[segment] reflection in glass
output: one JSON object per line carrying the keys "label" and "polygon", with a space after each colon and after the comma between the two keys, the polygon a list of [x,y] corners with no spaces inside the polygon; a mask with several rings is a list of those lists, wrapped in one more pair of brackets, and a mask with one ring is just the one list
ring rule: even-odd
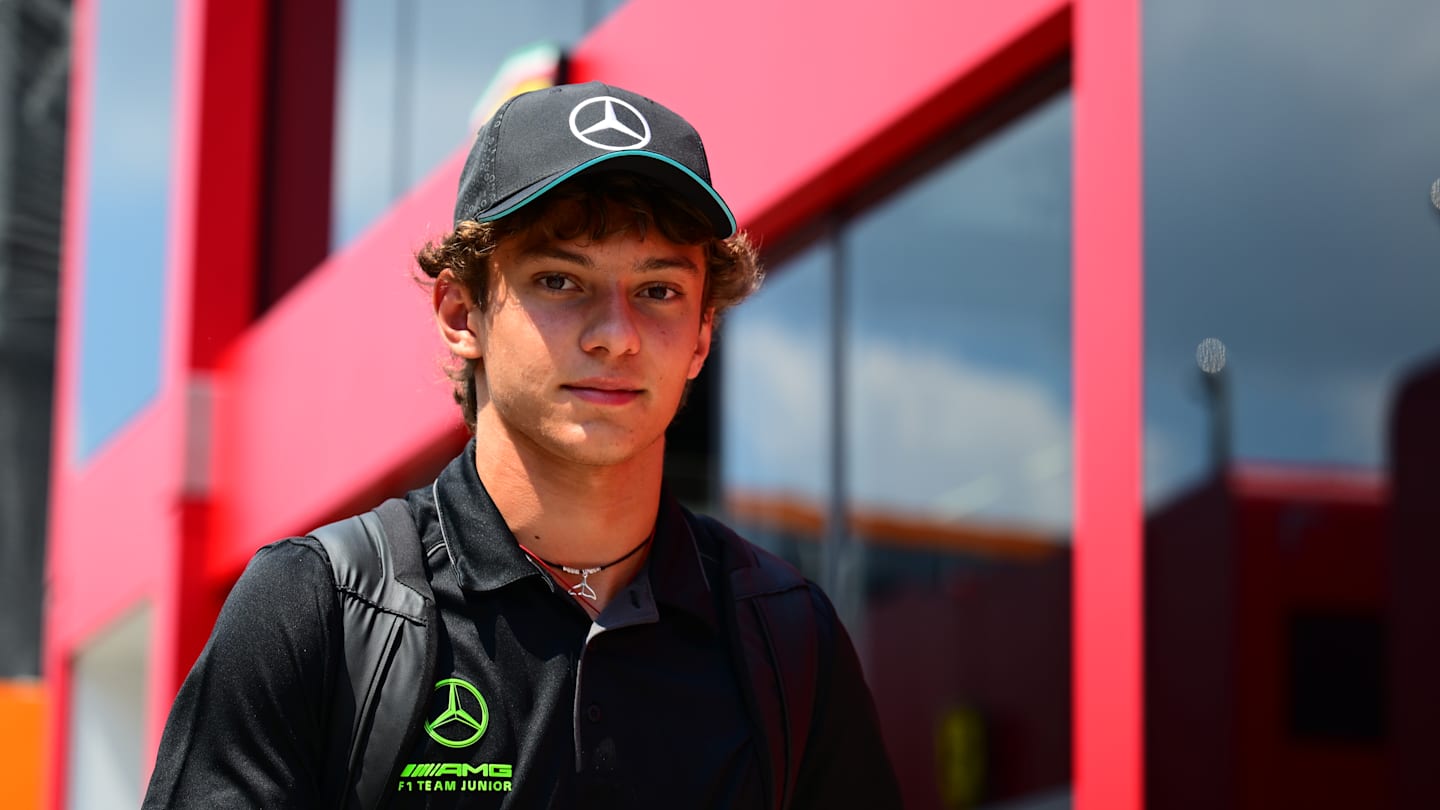
{"label": "reflection in glass", "polygon": [[[1430,34],[1440,26],[1440,6],[1426,0],[1386,0],[1366,5],[1148,0],[1145,11],[1145,402],[1147,541],[1147,798],[1149,807],[1426,807],[1440,792],[1433,754],[1440,711],[1432,686],[1440,681],[1437,514],[1435,493],[1440,491],[1440,318],[1440,219],[1426,197],[1437,173],[1440,113],[1433,105],[1440,62]],[[1196,365],[1196,345],[1213,336],[1227,349],[1224,371],[1207,377]]]}
{"label": "reflection in glass", "polygon": [[569,44],[578,39],[598,11],[587,8],[588,0],[533,0],[523,3],[470,0],[342,0],[338,64],[332,243],[336,248],[350,241],[411,187],[471,140],[470,114],[505,59],[519,49],[542,40]]}
{"label": "reflection in glass", "polygon": [[1069,527],[1069,104],[1064,99],[1045,106],[988,143],[981,144],[860,219],[844,235],[847,275],[848,435],[852,450],[847,493],[854,507],[902,510],[937,521],[1017,525],[1063,534]]}
{"label": "reflection in glass", "polygon": [[396,87],[400,80],[396,29],[400,27],[401,0],[343,0],[339,12],[338,66],[335,89],[335,138],[333,161],[332,247],[341,247],[362,231],[403,190],[397,187],[404,175],[397,166],[395,139],[400,126]]}
{"label": "reflection in glass", "polygon": [[806,251],[777,265],[764,291],[731,315],[720,335],[724,354],[722,479],[732,519],[743,532],[789,557],[825,587],[858,644],[909,808],[982,807],[1015,799],[1030,807],[1066,807],[1069,781],[1070,415],[1069,377],[1070,105],[1068,93],[1048,100],[831,231]]}
{"label": "reflection in glass", "polygon": [[824,242],[771,269],[761,291],[728,315],[720,330],[723,429],[721,433],[721,459],[725,507],[733,525],[751,540],[787,558],[813,580],[824,581],[820,542],[826,537],[831,486],[832,378],[831,307],[833,253]]}
{"label": "reflection in glass", "polygon": [[175,20],[175,3],[163,0],[135,3],[107,0],[98,4],[87,164],[85,226],[76,437],[77,453],[84,459],[127,423],[153,398],[159,389],[162,357],[172,148]]}
{"label": "reflection in glass", "polygon": [[[845,306],[844,425],[846,514],[851,542],[843,547],[837,572],[839,590],[857,610],[851,628],[862,641],[869,674],[911,807],[965,806],[1061,789],[1069,780],[1069,648],[1070,398],[1069,393],[1070,103],[1068,94],[1048,101],[855,220],[841,235]],[[955,779],[977,758],[987,765],[966,793]]]}

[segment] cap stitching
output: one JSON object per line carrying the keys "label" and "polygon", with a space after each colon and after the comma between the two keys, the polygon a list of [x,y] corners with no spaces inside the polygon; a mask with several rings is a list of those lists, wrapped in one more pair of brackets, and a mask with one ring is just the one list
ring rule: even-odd
{"label": "cap stitching", "polygon": [[493,205],[495,201],[491,198],[495,193],[496,181],[495,176],[496,154],[501,129],[504,125],[509,108],[513,104],[516,97],[511,97],[497,112],[487,135],[485,170],[485,184],[480,206],[472,215],[478,216]]}

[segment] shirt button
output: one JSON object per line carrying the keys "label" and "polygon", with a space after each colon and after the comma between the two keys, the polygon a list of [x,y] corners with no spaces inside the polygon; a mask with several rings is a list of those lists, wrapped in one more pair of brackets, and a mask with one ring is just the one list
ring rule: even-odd
{"label": "shirt button", "polygon": [[600,707],[596,704],[591,704],[586,711],[586,715],[589,721],[593,723],[597,723],[601,721],[602,715]]}

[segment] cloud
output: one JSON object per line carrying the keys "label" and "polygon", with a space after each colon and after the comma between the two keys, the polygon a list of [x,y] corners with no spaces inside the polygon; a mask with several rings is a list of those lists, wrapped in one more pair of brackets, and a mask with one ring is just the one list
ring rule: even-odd
{"label": "cloud", "polygon": [[964,357],[874,339],[856,348],[851,393],[850,496],[861,503],[918,511],[941,519],[985,521],[1063,531],[1070,523],[1071,424],[1068,404],[1057,401],[1045,382],[1019,369],[1003,370],[967,362]]}
{"label": "cloud", "polygon": [[828,490],[828,438],[830,430],[829,367],[819,334],[795,332],[772,322],[758,322],[745,329],[733,328],[725,334],[723,399],[722,462],[726,483],[737,487],[779,490],[821,499]]}
{"label": "cloud", "polygon": [[[995,369],[968,362],[963,356],[873,339],[854,347],[850,372],[846,445],[848,495],[857,506],[907,512],[940,520],[1002,524],[1064,533],[1070,525],[1071,433],[1069,409],[1042,380],[1018,370]],[[778,489],[818,496],[825,491],[829,373],[818,337],[798,335],[771,324],[759,324],[730,334],[726,366],[724,470],[727,486]]]}

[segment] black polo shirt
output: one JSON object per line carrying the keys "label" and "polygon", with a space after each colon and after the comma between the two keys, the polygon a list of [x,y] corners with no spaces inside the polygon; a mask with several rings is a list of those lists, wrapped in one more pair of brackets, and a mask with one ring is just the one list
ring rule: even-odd
{"label": "black polo shirt", "polygon": [[[717,562],[689,529],[678,504],[663,496],[647,566],[594,620],[522,552],[475,472],[473,441],[432,484],[406,496],[425,548],[440,621],[436,685],[421,733],[388,797],[390,807],[561,808],[764,808],[761,751],[755,741],[721,620]],[[168,720],[144,807],[319,807],[327,757],[329,698],[343,660],[339,600],[324,552],[313,538],[290,538],[260,550],[225,603],[212,637],[180,691]],[[873,708],[848,639],[837,625],[836,661],[823,663],[816,727],[795,807],[896,807],[899,800],[875,723]],[[826,713],[826,702],[844,708]]]}

